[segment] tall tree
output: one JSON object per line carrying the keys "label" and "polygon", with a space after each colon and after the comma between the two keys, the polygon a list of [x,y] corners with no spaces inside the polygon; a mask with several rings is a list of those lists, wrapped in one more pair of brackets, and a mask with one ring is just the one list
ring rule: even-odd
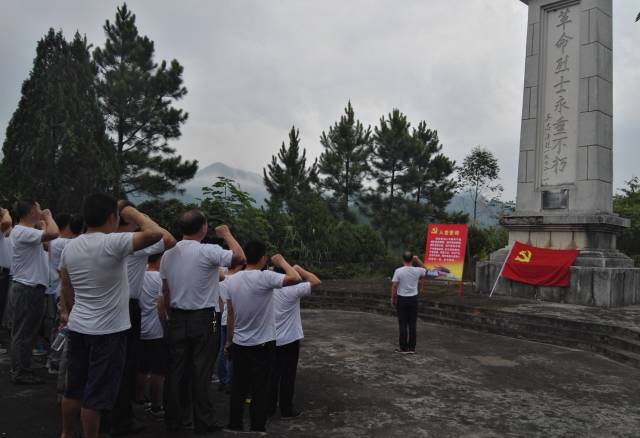
{"label": "tall tree", "polygon": [[3,192],[9,192],[12,197],[29,197],[39,199],[43,205],[55,211],[79,211],[84,195],[97,191],[111,190],[115,183],[115,158],[107,137],[95,89],[96,68],[91,59],[86,39],[76,33],[72,42],[67,42],[62,33],[50,29],[46,36],[38,42],[33,66],[29,76],[22,85],[22,96],[9,124],[3,146],[2,179]]}
{"label": "tall tree", "polygon": [[363,175],[367,170],[367,159],[372,146],[371,127],[364,128],[360,121],[355,119],[354,111],[350,101],[339,121],[329,128],[328,133],[323,132],[321,136],[320,141],[324,149],[320,157],[318,169],[320,174],[325,176],[320,183],[321,187],[331,192],[333,200],[337,205],[343,219],[349,218],[349,205],[351,201],[359,196],[362,190]]}
{"label": "tall tree", "polygon": [[455,162],[441,153],[443,147],[439,140],[437,131],[428,129],[426,122],[422,121],[412,132],[413,145],[409,159],[409,166],[406,174],[402,176],[401,183],[404,191],[409,194],[414,201],[416,206],[424,207],[434,217],[443,212],[453,195],[456,187],[456,182],[452,180],[451,176],[455,169]]}
{"label": "tall tree", "polygon": [[404,202],[404,198],[400,184],[409,166],[409,158],[413,150],[414,143],[410,133],[410,124],[405,115],[395,108],[386,118],[382,117],[378,126],[374,130],[374,145],[371,162],[371,174],[376,183],[376,187],[369,192],[365,199],[367,213],[371,218],[374,225],[380,229],[385,245],[389,248],[389,243],[393,239],[394,231],[399,229],[398,225],[402,219],[400,212]]}
{"label": "tall tree", "polygon": [[181,126],[186,122],[188,114],[172,106],[174,102],[184,97],[187,91],[182,78],[183,68],[174,58],[168,66],[166,60],[158,64],[154,61],[154,43],[148,37],[139,35],[135,15],[124,5],[117,8],[115,24],[107,20],[104,29],[107,37],[104,48],[95,48],[93,55],[99,69],[98,90],[108,129],[114,144],[120,178],[117,188],[121,195],[136,193],[155,196],[170,192],[178,191],[180,184],[192,178],[197,170],[197,161],[184,161],[169,144],[170,140],[180,138]]}
{"label": "tall tree", "polygon": [[271,162],[263,171],[263,181],[270,195],[268,205],[278,210],[285,209],[288,213],[293,211],[297,202],[302,200],[302,196],[311,192],[313,185],[317,183],[317,160],[307,167],[306,149],[300,150],[300,142],[299,131],[293,125],[289,133],[289,147],[283,142],[277,155],[272,156]]}
{"label": "tall tree", "polygon": [[465,158],[462,165],[458,170],[458,177],[460,186],[467,189],[471,192],[473,203],[473,224],[476,225],[478,200],[480,196],[487,196],[496,194],[502,191],[502,186],[496,183],[500,170],[497,158],[495,158],[492,152],[481,146],[476,146],[472,150]]}

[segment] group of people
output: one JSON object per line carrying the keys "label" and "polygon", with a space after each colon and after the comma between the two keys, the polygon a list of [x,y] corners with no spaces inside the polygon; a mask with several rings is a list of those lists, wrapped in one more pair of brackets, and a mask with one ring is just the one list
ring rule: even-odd
{"label": "group of people", "polygon": [[245,405],[250,402],[250,431],[265,433],[267,418],[279,412],[281,418],[294,418],[301,414],[294,408],[293,399],[302,328],[300,313],[300,299],[321,283],[317,276],[277,254],[268,259],[266,244],[254,240],[241,247],[225,224],[214,228],[218,243],[203,243],[209,234],[207,219],[200,210],[188,210],[177,220],[182,235],[180,241],[129,202],[119,201],[107,194],[94,194],[85,198],[81,216],[55,215],[30,199],[16,202],[12,213],[0,208],[0,313],[7,336],[4,340],[11,358],[11,379],[15,384],[34,385],[44,383],[30,363],[39,336],[51,344],[50,358],[58,373],[58,386],[61,392],[62,438],[74,437],[79,419],[83,438],[96,438],[106,422],[113,437],[137,433],[143,426],[134,414],[134,403],[149,399],[148,414],[163,419],[168,430],[191,428],[198,434],[223,429],[216,422],[211,384],[217,359],[220,388],[230,393],[228,431],[242,432]]}

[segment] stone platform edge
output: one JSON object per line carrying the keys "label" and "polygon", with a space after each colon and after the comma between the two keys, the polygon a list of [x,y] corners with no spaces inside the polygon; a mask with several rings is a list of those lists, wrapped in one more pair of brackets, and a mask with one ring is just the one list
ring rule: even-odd
{"label": "stone platform edge", "polygon": [[[505,296],[528,299],[536,299],[551,302],[603,307],[619,307],[640,304],[640,268],[621,267],[617,268],[599,267],[571,266],[570,271],[570,286],[566,288],[562,287],[547,287],[530,285],[509,280],[502,277],[498,280],[494,295]],[[490,293],[502,266],[502,262],[496,261],[479,262],[476,268],[476,279],[475,290],[479,293]]]}

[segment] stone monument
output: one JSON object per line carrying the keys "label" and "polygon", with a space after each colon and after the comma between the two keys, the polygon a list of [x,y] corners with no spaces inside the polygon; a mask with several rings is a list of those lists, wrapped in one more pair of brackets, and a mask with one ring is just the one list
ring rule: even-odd
{"label": "stone monument", "polygon": [[[640,303],[640,269],[633,269],[633,260],[616,250],[616,237],[630,222],[612,213],[612,114],[612,0],[522,0],[528,7],[528,23],[523,104],[515,213],[503,218],[502,223],[509,231],[509,247],[517,240],[540,247],[562,249],[579,249],[581,253],[571,271],[571,286],[567,288],[535,287],[499,278],[494,294],[608,307]],[[491,255],[490,261],[477,265],[476,288],[483,293],[492,289],[509,249],[505,248]]]}

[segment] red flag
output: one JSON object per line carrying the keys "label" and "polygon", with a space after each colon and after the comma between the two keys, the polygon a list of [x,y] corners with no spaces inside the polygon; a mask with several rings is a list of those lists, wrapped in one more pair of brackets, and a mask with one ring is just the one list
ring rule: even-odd
{"label": "red flag", "polygon": [[515,242],[506,262],[503,271],[502,276],[509,279],[527,284],[543,286],[554,286],[569,287],[569,268],[574,262],[579,253],[579,250],[560,250],[540,248],[524,244],[520,242]]}

